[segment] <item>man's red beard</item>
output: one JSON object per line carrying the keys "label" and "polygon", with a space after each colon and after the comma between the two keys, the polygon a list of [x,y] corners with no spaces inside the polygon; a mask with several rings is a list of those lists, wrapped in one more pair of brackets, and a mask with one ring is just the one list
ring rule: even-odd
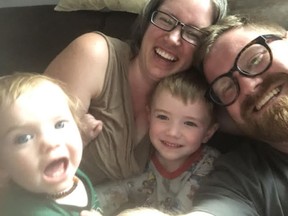
{"label": "man's red beard", "polygon": [[288,95],[279,99],[278,99],[277,103],[270,108],[261,116],[256,119],[247,116],[245,119],[246,124],[238,125],[241,130],[246,134],[254,138],[265,141],[269,143],[280,143],[288,141]]}
{"label": "man's red beard", "polygon": [[254,107],[256,102],[272,84],[279,80],[279,81],[288,83],[288,74],[284,73],[278,73],[267,77],[263,83],[263,90],[258,94],[260,95],[251,97],[244,101],[243,105],[241,107],[242,112],[241,113],[243,119],[245,123],[243,124],[237,124],[240,129],[247,135],[259,140],[262,140],[269,143],[282,143],[288,141],[288,95],[279,96],[272,101],[272,105],[260,115],[258,114],[254,116],[251,111]]}

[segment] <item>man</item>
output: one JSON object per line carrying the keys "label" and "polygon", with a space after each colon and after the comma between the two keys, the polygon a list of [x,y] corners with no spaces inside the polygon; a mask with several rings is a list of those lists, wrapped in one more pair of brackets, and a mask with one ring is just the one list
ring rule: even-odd
{"label": "man", "polygon": [[242,144],[237,151],[227,154],[219,160],[212,175],[202,184],[194,200],[195,212],[189,213],[192,215],[238,216],[243,215],[264,216],[281,216],[288,215],[288,101],[288,43],[286,30],[274,24],[251,22],[246,18],[234,16],[228,16],[220,24],[209,29],[210,33],[200,50],[200,60],[202,56],[204,74],[210,85],[208,96],[220,106],[224,106],[239,129],[246,135],[252,138],[248,143]]}

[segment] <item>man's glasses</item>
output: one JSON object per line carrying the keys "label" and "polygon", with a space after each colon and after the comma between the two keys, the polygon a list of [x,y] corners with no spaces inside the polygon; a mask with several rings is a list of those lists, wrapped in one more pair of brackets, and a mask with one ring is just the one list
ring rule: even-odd
{"label": "man's glasses", "polygon": [[181,27],[181,37],[186,41],[196,46],[199,45],[199,41],[202,36],[203,36],[203,32],[199,29],[197,27],[186,25],[178,20],[178,19],[171,15],[161,11],[154,11],[152,14],[151,19],[151,23],[155,25],[157,27],[165,31],[169,32],[176,28],[179,24]]}
{"label": "man's glasses", "polygon": [[246,45],[238,54],[235,60],[233,67],[226,73],[216,78],[210,85],[206,93],[206,95],[210,97],[212,101],[219,105],[224,106],[228,106],[235,102],[239,95],[240,89],[239,84],[237,80],[233,75],[234,72],[237,71],[243,76],[250,77],[254,77],[263,73],[268,70],[272,63],[273,57],[271,50],[268,45],[268,43],[277,40],[281,40],[282,38],[278,36],[271,34],[263,35],[258,37]]}

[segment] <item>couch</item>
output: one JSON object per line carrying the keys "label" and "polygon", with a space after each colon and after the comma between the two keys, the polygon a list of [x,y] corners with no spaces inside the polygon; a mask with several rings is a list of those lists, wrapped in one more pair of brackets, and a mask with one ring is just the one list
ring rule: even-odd
{"label": "couch", "polygon": [[106,12],[94,11],[80,11],[64,12],[54,11],[54,5],[42,5],[40,6],[12,7],[8,8],[0,8],[0,75],[8,74],[16,71],[43,72],[51,60],[74,39],[78,36],[84,33],[94,31],[100,31],[112,36],[125,40],[129,38],[131,26],[137,16],[135,13],[115,11]]}

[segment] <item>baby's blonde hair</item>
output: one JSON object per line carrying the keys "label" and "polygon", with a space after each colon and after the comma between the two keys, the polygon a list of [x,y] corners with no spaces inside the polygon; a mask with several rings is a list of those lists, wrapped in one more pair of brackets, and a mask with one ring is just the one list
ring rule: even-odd
{"label": "baby's blonde hair", "polygon": [[52,83],[60,87],[63,91],[65,95],[71,112],[78,126],[80,125],[79,116],[79,112],[78,114],[80,104],[79,100],[72,96],[65,87],[63,83],[57,80],[47,76],[36,73],[31,73],[17,72],[19,73],[14,73],[10,75],[7,75],[0,77],[0,109],[4,111],[4,110],[8,108],[23,94],[29,91],[33,91],[40,85],[46,82]]}

